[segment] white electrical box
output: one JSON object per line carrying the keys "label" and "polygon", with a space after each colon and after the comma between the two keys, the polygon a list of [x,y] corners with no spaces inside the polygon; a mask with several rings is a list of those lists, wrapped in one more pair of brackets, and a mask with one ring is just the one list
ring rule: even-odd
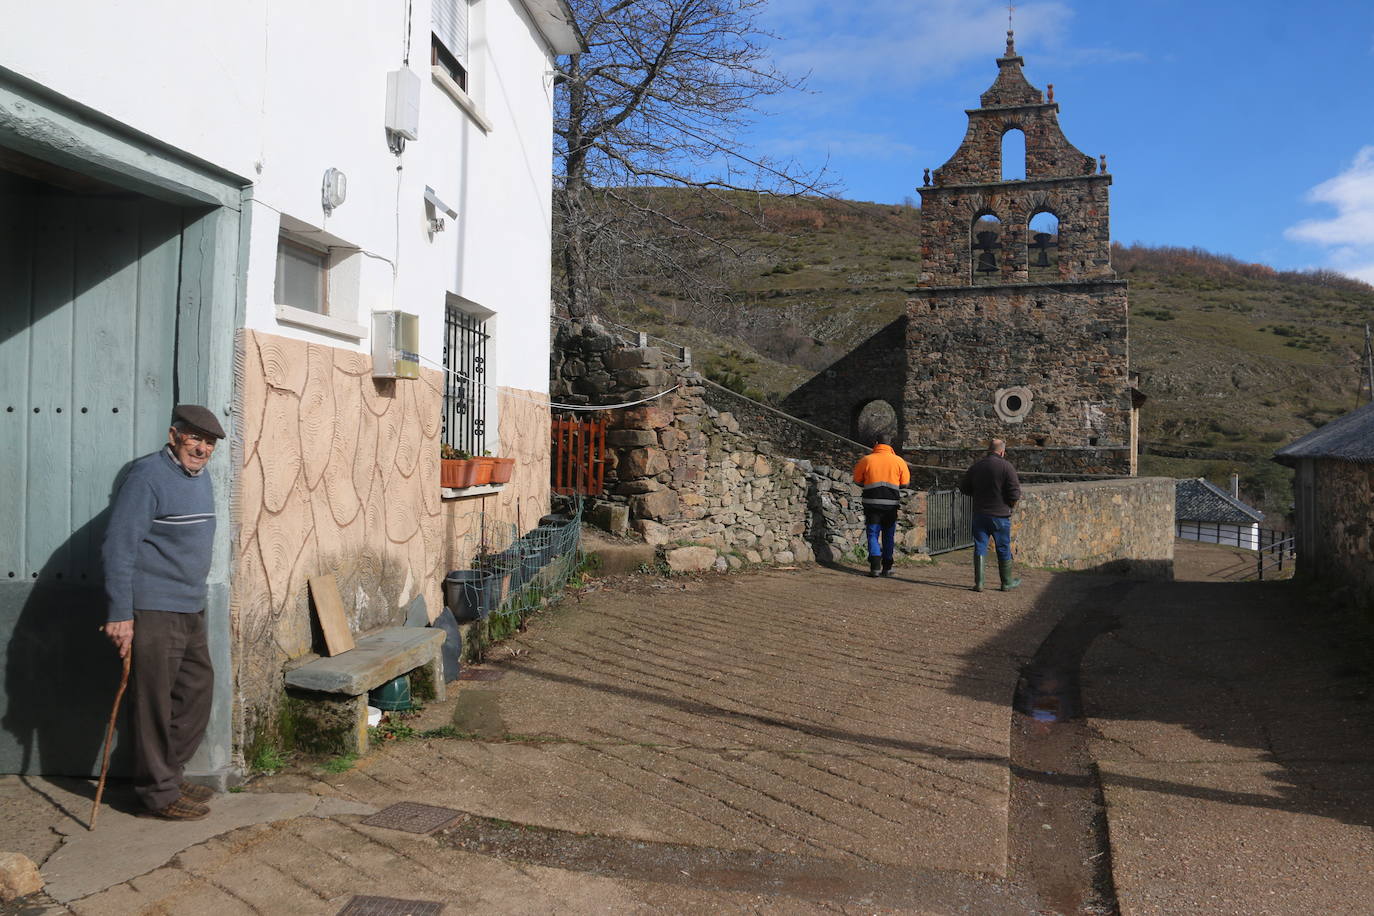
{"label": "white electrical box", "polygon": [[387,73],[387,100],[385,122],[386,129],[408,140],[417,140],[421,83],[419,78],[409,67]]}
{"label": "white electrical box", "polygon": [[372,343],[373,378],[417,379],[419,375],[418,338],[419,323],[417,315],[398,311],[373,312]]}

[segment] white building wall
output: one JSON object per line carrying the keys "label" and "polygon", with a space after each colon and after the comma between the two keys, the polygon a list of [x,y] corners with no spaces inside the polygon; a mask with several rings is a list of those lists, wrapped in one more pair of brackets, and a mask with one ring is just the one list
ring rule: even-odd
{"label": "white building wall", "polygon": [[1259,524],[1243,525],[1179,520],[1177,524],[1177,536],[1182,539],[1186,539],[1204,543],[1220,544],[1254,550],[1259,550]]}
{"label": "white building wall", "polygon": [[[410,66],[421,82],[419,135],[398,158],[389,150],[384,132],[386,72],[402,67],[407,6],[382,0],[284,0],[213,5],[157,0],[128,4],[82,0],[76,4],[21,4],[8,11],[0,43],[0,64],[176,149],[242,177],[252,188],[245,325],[257,330],[366,352],[371,341],[279,322],[274,295],[276,244],[282,221],[336,247],[335,256],[349,262],[330,290],[363,326],[371,311],[395,308],[421,314],[421,357],[440,364],[445,298],[451,293],[492,313],[489,384],[547,391],[552,82],[553,55],[516,0],[476,0],[472,7],[471,95],[491,127],[487,132],[431,79],[429,63],[430,3],[420,0],[411,5]],[[320,202],[321,178],[331,166],[348,176],[347,201],[327,217]],[[441,233],[429,233],[423,194],[426,184],[459,213]]]}

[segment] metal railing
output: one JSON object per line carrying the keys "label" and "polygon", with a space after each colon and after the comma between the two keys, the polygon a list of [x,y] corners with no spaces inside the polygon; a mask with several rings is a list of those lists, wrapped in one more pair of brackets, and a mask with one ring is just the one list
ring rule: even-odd
{"label": "metal railing", "polygon": [[1266,570],[1281,572],[1285,569],[1285,559],[1290,568],[1296,564],[1296,541],[1292,536],[1273,541],[1257,550],[1256,569],[1257,579],[1264,581]]}
{"label": "metal railing", "polygon": [[927,497],[927,548],[932,555],[970,547],[973,543],[971,530],[972,500],[957,490],[930,490]]}
{"label": "metal railing", "polygon": [[443,441],[472,455],[480,455],[486,448],[486,347],[489,336],[485,331],[484,321],[450,304],[446,311],[443,359],[446,375],[443,405]]}
{"label": "metal railing", "polygon": [[1265,551],[1281,541],[1292,540],[1288,532],[1222,523],[1177,520],[1175,528],[1177,537],[1202,543],[1209,543],[1235,547],[1243,549]]}

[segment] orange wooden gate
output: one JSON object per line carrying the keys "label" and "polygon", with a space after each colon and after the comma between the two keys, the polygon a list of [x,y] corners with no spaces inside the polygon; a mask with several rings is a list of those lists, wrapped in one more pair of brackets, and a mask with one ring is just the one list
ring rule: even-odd
{"label": "orange wooden gate", "polygon": [[556,495],[601,495],[604,489],[607,418],[603,416],[587,419],[552,419],[552,489]]}

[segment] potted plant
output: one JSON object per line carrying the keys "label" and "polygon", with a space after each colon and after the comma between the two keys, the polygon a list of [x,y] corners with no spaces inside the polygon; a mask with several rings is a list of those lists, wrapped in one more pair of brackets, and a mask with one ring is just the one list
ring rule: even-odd
{"label": "potted plant", "polygon": [[461,488],[473,486],[477,469],[468,452],[454,447],[448,444],[441,444],[441,486],[448,488]]}

